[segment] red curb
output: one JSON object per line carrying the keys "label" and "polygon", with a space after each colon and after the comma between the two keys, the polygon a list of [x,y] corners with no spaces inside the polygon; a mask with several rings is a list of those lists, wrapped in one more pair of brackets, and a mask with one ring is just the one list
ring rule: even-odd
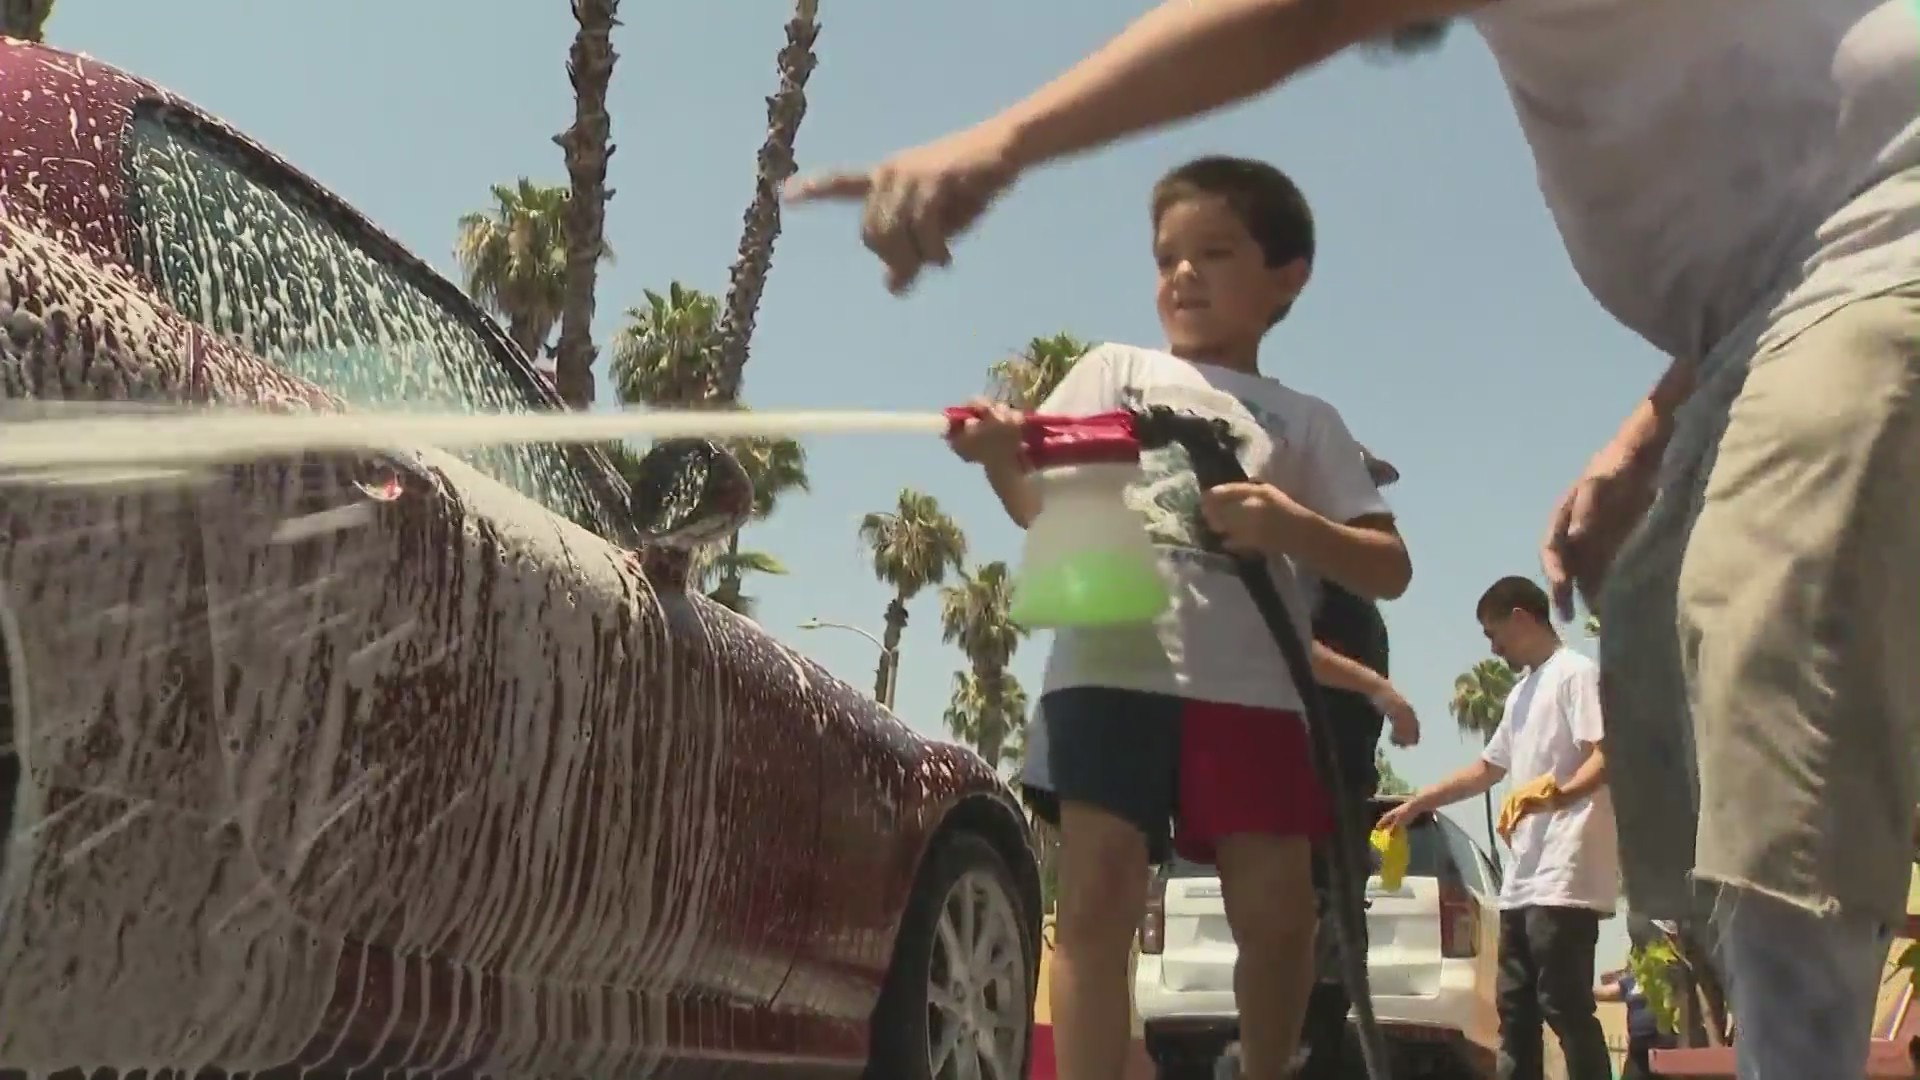
{"label": "red curb", "polygon": [[[1032,1061],[1029,1080],[1057,1080],[1052,1025],[1036,1023],[1032,1030]],[[1140,1040],[1135,1040],[1125,1073],[1121,1080],[1155,1080],[1155,1072]]]}

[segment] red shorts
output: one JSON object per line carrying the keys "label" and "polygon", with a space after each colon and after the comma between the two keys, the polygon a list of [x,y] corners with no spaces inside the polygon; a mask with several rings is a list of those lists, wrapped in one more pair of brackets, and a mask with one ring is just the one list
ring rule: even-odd
{"label": "red shorts", "polygon": [[1174,852],[1194,862],[1212,863],[1219,839],[1244,832],[1321,839],[1332,832],[1331,801],[1313,768],[1305,724],[1299,713],[1191,700],[1144,692],[1088,687],[1055,691],[1044,696],[1028,738],[1027,790],[1041,815],[1056,819],[1060,800],[1090,804],[1136,824],[1146,837],[1151,857],[1158,863]]}

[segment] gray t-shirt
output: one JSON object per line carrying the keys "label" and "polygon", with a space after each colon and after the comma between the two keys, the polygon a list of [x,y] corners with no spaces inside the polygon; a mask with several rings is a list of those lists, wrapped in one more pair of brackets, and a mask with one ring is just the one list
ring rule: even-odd
{"label": "gray t-shirt", "polygon": [[1914,0],[1494,0],[1474,17],[1500,66],[1536,161],[1539,183],[1577,271],[1603,307],[1672,357],[1696,362],[1747,319],[1765,321],[1760,346],[1793,333],[1848,300],[1885,291],[1920,277],[1920,5]]}

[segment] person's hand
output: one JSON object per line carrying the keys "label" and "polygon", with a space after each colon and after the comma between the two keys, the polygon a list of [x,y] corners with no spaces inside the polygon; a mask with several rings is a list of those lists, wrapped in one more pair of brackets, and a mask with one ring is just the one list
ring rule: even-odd
{"label": "person's hand", "polygon": [[1407,828],[1408,822],[1431,809],[1416,795],[1392,807],[1382,814],[1375,824],[1375,831],[1389,831]]}
{"label": "person's hand", "polygon": [[964,460],[978,464],[986,464],[1018,461],[1023,453],[1023,415],[1005,404],[975,398],[968,406],[978,411],[977,417],[967,421],[947,439],[955,453]]}
{"label": "person's hand", "polygon": [[789,182],[784,197],[791,202],[862,200],[862,240],[885,263],[887,288],[897,294],[907,291],[927,265],[945,267],[951,262],[950,241],[966,230],[1017,177],[1018,170],[1009,137],[998,128],[985,124],[896,155],[869,170],[834,172]]}
{"label": "person's hand", "polygon": [[1242,556],[1284,554],[1288,549],[1288,542],[1303,517],[1311,513],[1271,484],[1242,482],[1219,485],[1203,493],[1200,510],[1203,522],[1218,535],[1225,551]]}
{"label": "person's hand", "polygon": [[1647,454],[1636,454],[1611,444],[1596,456],[1553,508],[1541,550],[1541,562],[1555,606],[1562,619],[1572,619],[1576,590],[1592,612],[1599,613],[1596,601],[1604,577],[1617,551],[1648,509],[1654,497],[1654,467]]}
{"label": "person's hand", "polygon": [[1394,746],[1404,748],[1417,745],[1420,740],[1420,727],[1417,715],[1411,705],[1397,689],[1390,686],[1372,699],[1388,723],[1390,740]]}
{"label": "person's hand", "polygon": [[1496,829],[1502,840],[1510,842],[1512,834],[1525,819],[1535,813],[1554,810],[1558,807],[1561,794],[1557,781],[1552,774],[1543,774],[1511,793],[1503,803],[1496,822]]}

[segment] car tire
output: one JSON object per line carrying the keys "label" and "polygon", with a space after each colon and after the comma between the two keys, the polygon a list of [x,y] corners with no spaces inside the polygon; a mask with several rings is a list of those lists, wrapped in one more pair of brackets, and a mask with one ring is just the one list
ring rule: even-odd
{"label": "car tire", "polygon": [[[941,1080],[977,1074],[959,1071],[952,1055],[969,1049],[991,1055],[1002,1076],[1025,1077],[1028,1071],[1037,968],[1037,919],[1027,912],[1007,863],[985,839],[961,832],[942,841],[921,872],[903,918],[887,980],[873,1018],[868,1080]],[[989,961],[982,971],[955,962],[951,945],[959,942],[962,955],[977,953],[990,934]]]}

